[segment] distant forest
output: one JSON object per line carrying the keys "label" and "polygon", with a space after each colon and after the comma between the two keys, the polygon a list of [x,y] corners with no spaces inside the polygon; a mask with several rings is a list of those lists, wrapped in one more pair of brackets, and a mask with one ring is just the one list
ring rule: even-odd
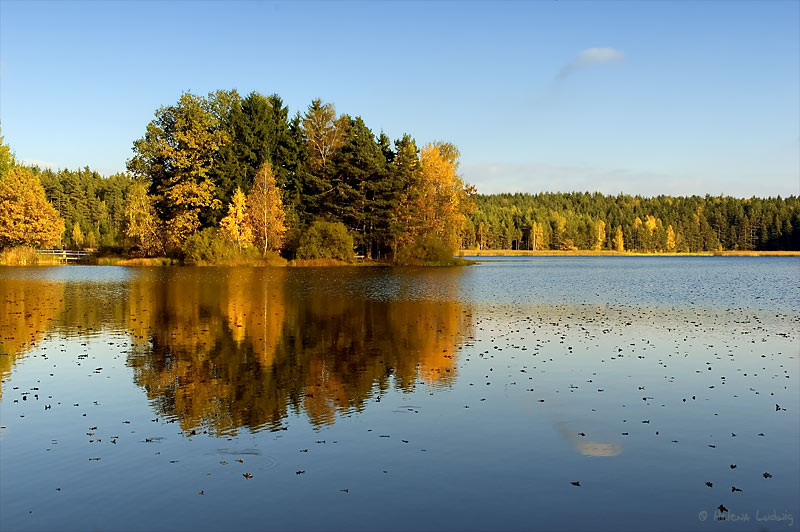
{"label": "distant forest", "polygon": [[596,250],[610,249],[649,252],[688,252],[730,250],[800,250],[800,199],[794,196],[786,198],[741,198],[710,196],[673,197],[669,196],[646,197],[623,195],[610,196],[597,193],[543,193],[539,194],[512,194],[480,195],[475,198],[477,208],[469,218],[469,227],[464,242],[465,247],[494,249],[567,250],[571,249]]}
{"label": "distant forest", "polygon": [[438,141],[419,147],[408,133],[393,141],[382,132],[375,134],[359,116],[337,115],[333,104],[314,99],[306,109],[291,116],[279,95],[264,96],[254,91],[243,98],[235,91],[216,91],[205,96],[184,92],[176,103],[159,108],[140,139],[134,141],[126,172],[104,177],[88,168],[58,171],[18,165],[0,136],[0,202],[7,214],[0,213],[0,248],[25,245],[109,249],[135,256],[173,256],[204,263],[235,257],[263,257],[278,253],[288,258],[342,258],[358,254],[376,259],[391,258],[400,263],[442,262],[460,249],[597,250],[664,252],[800,250],[800,201],[798,197],[774,198],[608,196],[598,193],[557,193],[480,195],[459,176],[459,151],[452,143]]}

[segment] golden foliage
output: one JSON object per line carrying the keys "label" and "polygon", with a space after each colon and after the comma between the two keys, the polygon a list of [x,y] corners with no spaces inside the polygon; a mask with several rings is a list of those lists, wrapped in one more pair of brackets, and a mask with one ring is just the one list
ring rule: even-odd
{"label": "golden foliage", "polygon": [[434,237],[447,246],[454,252],[459,246],[461,232],[466,221],[465,213],[472,204],[462,181],[456,174],[457,149],[446,143],[447,150],[443,153],[438,145],[430,144],[422,148],[419,159],[419,167],[418,182],[410,184],[400,202],[396,218],[399,226],[398,247],[411,246],[422,236]]}
{"label": "golden foliage", "polygon": [[218,279],[219,273],[208,269],[191,276],[167,274],[169,278],[159,282],[154,277],[140,276],[131,285],[128,324],[137,339],[135,352],[129,360],[137,383],[144,387],[163,415],[177,417],[185,431],[204,426],[218,434],[235,434],[242,426],[254,430],[279,427],[292,405],[303,410],[314,425],[332,424],[339,413],[361,408],[377,387],[386,389],[393,374],[396,386],[411,390],[420,379],[431,386],[449,385],[455,376],[457,350],[470,328],[469,316],[456,301],[438,301],[390,303],[321,295],[309,299],[288,289],[293,274],[285,269],[244,268],[225,271],[226,278]]}
{"label": "golden foliage", "polygon": [[64,230],[64,222],[50,203],[46,199],[44,190],[38,178],[24,168],[12,168],[0,176],[0,247],[19,245],[28,245],[38,247],[49,247],[59,243]]}
{"label": "golden foliage", "polygon": [[161,216],[166,222],[167,246],[180,249],[188,237],[200,227],[200,214],[221,207],[220,202],[214,196],[216,186],[212,180],[211,171],[219,148],[229,141],[229,136],[221,127],[210,102],[202,97],[186,92],[181,97],[177,105],[164,107],[156,111],[156,118],[148,124],[145,137],[134,142],[135,155],[128,163],[128,168],[135,174],[153,181]]}
{"label": "golden foliage", "polygon": [[129,191],[125,206],[126,236],[134,242],[144,256],[151,256],[165,253],[163,238],[163,229],[155,210],[154,199],[149,195],[145,184],[140,182],[132,185]]}
{"label": "golden foliage", "polygon": [[173,248],[181,248],[188,237],[195,233],[200,226],[200,213],[203,208],[215,206],[218,201],[213,198],[215,186],[211,180],[207,177],[198,182],[192,179],[184,179],[180,176],[170,179],[171,185],[164,191],[164,196],[168,204],[174,208],[174,214],[166,221],[167,239],[168,245]]}
{"label": "golden foliage", "polygon": [[240,251],[244,248],[250,246],[253,240],[253,234],[247,219],[247,210],[246,199],[244,194],[238,186],[237,188],[228,209],[228,215],[222,219],[220,223],[220,229],[224,237],[228,240],[235,243]]}
{"label": "golden foliage", "polygon": [[279,249],[286,231],[285,222],[285,215],[279,190],[270,164],[266,162],[257,172],[253,186],[247,198],[248,221],[255,243],[265,256],[268,251]]}
{"label": "golden foliage", "polygon": [[39,342],[46,332],[52,327],[52,323],[64,307],[64,284],[34,280],[2,278],[0,282],[0,398],[2,398],[2,382],[10,373],[17,360],[22,357]]}
{"label": "golden foliage", "polygon": [[666,250],[669,252],[674,252],[676,247],[676,235],[672,225],[668,225],[667,229],[666,238]]}
{"label": "golden foliage", "polygon": [[75,223],[73,227],[72,236],[72,241],[73,245],[77,248],[82,249],[84,244],[84,237],[79,223]]}
{"label": "golden foliage", "polygon": [[623,234],[621,226],[617,226],[615,235],[614,240],[614,249],[619,252],[625,251],[624,244]]}
{"label": "golden foliage", "polygon": [[594,226],[594,233],[595,239],[594,244],[592,249],[597,250],[601,250],[606,239],[605,222],[599,219]]}

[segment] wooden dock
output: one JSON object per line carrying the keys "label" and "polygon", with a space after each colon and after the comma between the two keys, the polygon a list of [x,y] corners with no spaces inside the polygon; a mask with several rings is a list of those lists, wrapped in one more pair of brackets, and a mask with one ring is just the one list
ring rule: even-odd
{"label": "wooden dock", "polygon": [[93,254],[92,252],[80,250],[68,250],[46,249],[37,249],[36,251],[37,255],[41,255],[56,258],[59,262],[64,264],[77,263],[88,263]]}

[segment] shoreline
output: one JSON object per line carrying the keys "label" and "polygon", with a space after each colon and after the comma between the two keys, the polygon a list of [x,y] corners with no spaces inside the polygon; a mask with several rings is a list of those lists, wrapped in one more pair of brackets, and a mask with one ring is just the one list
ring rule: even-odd
{"label": "shoreline", "polygon": [[622,257],[627,256],[650,257],[717,257],[721,256],[744,257],[800,257],[800,251],[741,251],[733,250],[729,251],[683,252],[639,252],[629,251],[621,252],[609,250],[596,251],[588,250],[563,251],[559,250],[491,250],[462,250],[463,257],[502,257],[535,256],[586,257]]}
{"label": "shoreline", "polygon": [[213,263],[183,264],[178,260],[165,257],[146,258],[102,257],[95,257],[88,262],[66,264],[48,257],[37,257],[35,262],[0,262],[0,266],[59,266],[70,265],[146,267],[188,266],[211,267],[263,267],[286,268],[329,267],[367,267],[371,268],[412,267],[446,267],[471,265],[477,262],[470,259],[518,257],[696,257],[800,257],[800,251],[728,251],[706,252],[620,252],[609,250],[576,250],[572,251],[552,250],[461,250],[452,263],[431,263],[412,265],[398,265],[384,261],[370,261],[366,260],[350,262],[345,262],[332,259],[287,260],[263,259],[237,259]]}

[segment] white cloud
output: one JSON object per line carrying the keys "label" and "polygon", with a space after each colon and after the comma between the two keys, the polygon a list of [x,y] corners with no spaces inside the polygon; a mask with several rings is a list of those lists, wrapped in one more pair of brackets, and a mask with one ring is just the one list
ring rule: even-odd
{"label": "white cloud", "polygon": [[623,60],[625,56],[624,51],[606,47],[592,48],[581,51],[575,58],[562,68],[557,77],[558,80],[564,80],[577,70],[587,66],[617,62]]}

